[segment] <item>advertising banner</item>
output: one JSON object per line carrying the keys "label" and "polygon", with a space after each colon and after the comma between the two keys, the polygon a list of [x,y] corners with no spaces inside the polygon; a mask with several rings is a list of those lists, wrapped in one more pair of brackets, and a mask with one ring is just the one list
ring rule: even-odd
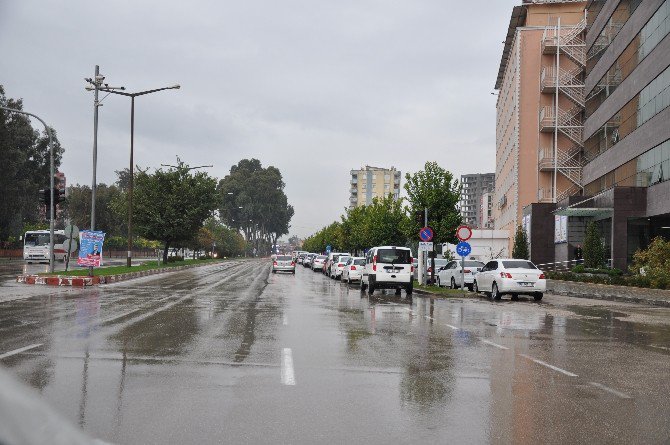
{"label": "advertising banner", "polygon": [[567,243],[568,218],[569,217],[565,216],[555,215],[555,244],[563,243]]}
{"label": "advertising banner", "polygon": [[101,231],[89,231],[85,230],[80,232],[80,245],[79,256],[77,260],[77,265],[85,267],[98,267],[101,265],[103,244],[104,243],[105,233]]}

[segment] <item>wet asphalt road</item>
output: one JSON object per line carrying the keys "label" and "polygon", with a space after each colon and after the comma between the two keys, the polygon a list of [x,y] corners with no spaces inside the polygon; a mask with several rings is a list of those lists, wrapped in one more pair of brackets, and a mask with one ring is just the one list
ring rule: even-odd
{"label": "wet asphalt road", "polygon": [[[0,289],[0,364],[39,391],[49,405],[93,436],[114,443],[574,443],[669,443],[670,427],[670,309],[546,295],[542,304],[527,300],[494,302],[478,299],[433,300],[415,296],[412,301],[389,294],[368,298],[357,290],[299,266],[296,275],[270,274],[268,261],[230,261],[225,263],[84,290],[31,287],[4,280]],[[1,264],[0,277],[11,277],[17,265]]]}

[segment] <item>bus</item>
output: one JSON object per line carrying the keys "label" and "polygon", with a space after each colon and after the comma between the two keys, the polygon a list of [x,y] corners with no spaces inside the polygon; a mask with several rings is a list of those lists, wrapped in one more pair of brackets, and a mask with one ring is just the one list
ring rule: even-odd
{"label": "bus", "polygon": [[[24,235],[24,243],[23,254],[24,260],[29,263],[36,262],[49,262],[49,254],[50,230],[36,230],[34,231],[27,231]],[[54,258],[57,260],[66,261],[67,241],[64,230],[56,230],[54,233]]]}

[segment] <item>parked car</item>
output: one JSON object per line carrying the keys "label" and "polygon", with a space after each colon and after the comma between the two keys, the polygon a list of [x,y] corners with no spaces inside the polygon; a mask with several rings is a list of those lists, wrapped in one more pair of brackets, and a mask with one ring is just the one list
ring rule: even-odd
{"label": "parked car", "polygon": [[352,256],[345,255],[341,255],[334,259],[331,268],[330,278],[337,279],[341,278],[345,265]]}
{"label": "parked car", "polygon": [[394,246],[382,246],[370,249],[367,253],[365,259],[365,266],[362,274],[360,287],[362,292],[367,289],[369,294],[372,295],[376,289],[395,289],[397,294],[404,288],[409,296],[413,293],[413,275],[412,254],[409,248]]}
{"label": "parked car", "polygon": [[294,261],[292,256],[288,255],[277,255],[273,260],[272,269],[272,273],[276,273],[279,271],[285,272],[289,272],[295,274],[295,268],[296,264]]}
{"label": "parked car", "polygon": [[359,281],[361,278],[362,272],[365,265],[365,257],[350,257],[344,267],[341,278],[342,281],[348,284],[354,281]]}
{"label": "parked car", "polygon": [[333,262],[333,261],[337,261],[340,255],[346,255],[351,256],[347,253],[341,252],[330,252],[327,257],[327,260],[325,266],[324,273],[329,276],[331,276],[331,270]]}
{"label": "parked car", "polygon": [[313,271],[322,271],[323,266],[327,258],[327,256],[323,255],[318,255],[316,256],[315,256],[312,262],[312,267],[311,267]]}
{"label": "parked car", "polygon": [[310,253],[308,254],[307,254],[303,260],[303,266],[309,268],[313,267],[312,266],[312,263],[314,259],[316,256],[316,254]]}
{"label": "parked car", "polygon": [[464,280],[466,286],[469,290],[473,290],[473,285],[475,274],[479,272],[484,265],[483,262],[466,260],[463,269],[461,266],[462,262],[460,261],[451,261],[439,269],[436,278],[437,285],[440,287],[444,286],[448,286],[453,289],[462,287],[462,283]]}
{"label": "parked car", "polygon": [[536,301],[541,300],[546,289],[546,275],[540,270],[530,261],[522,259],[498,259],[490,261],[475,275],[473,284],[475,292],[483,292],[489,295],[494,299],[499,300],[503,294],[511,294],[513,300],[518,298],[519,294],[532,295]]}
{"label": "parked car", "polygon": [[[435,275],[437,280],[437,273],[441,267],[444,267],[449,261],[448,259],[440,258],[435,258],[435,265],[436,271]],[[426,267],[427,274],[426,279],[427,284],[432,284],[431,277],[432,265],[432,261],[429,257]],[[414,269],[413,276],[415,280],[418,280],[418,259],[414,258],[413,263]]]}

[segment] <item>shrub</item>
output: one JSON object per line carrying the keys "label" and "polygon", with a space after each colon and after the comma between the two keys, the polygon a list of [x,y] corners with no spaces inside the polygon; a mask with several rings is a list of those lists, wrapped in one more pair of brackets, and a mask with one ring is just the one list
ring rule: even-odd
{"label": "shrub", "polygon": [[177,255],[173,256],[168,256],[168,263],[172,263],[182,261],[184,261],[184,257],[182,256]]}
{"label": "shrub", "polygon": [[651,286],[661,288],[667,288],[670,283],[670,241],[667,241],[661,237],[655,237],[646,250],[638,250],[633,257],[633,264],[631,267],[631,271],[634,275],[641,276],[648,280]]}
{"label": "shrub", "polygon": [[514,243],[513,250],[512,254],[513,258],[524,259],[529,259],[528,245],[528,241],[526,233],[522,226],[518,225],[516,230]]}
{"label": "shrub", "polygon": [[583,273],[585,272],[585,268],[584,265],[580,264],[578,264],[573,267],[571,271],[574,273]]}
{"label": "shrub", "polygon": [[595,222],[590,222],[587,226],[585,238],[583,247],[584,265],[587,268],[599,269],[605,264],[605,251],[603,242],[597,226]]}

